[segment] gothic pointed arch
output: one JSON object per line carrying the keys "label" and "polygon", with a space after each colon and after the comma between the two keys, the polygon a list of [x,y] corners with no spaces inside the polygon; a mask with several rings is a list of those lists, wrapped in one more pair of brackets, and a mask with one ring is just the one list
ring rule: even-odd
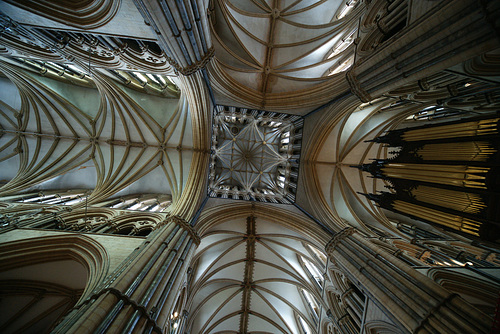
{"label": "gothic pointed arch", "polygon": [[50,331],[73,308],[81,306],[103,280],[107,273],[109,262],[106,251],[99,243],[88,237],[81,235],[66,235],[41,237],[3,243],[0,247],[0,276],[1,286],[0,293],[2,297],[0,308],[4,310],[0,327],[4,333],[20,332],[31,333],[44,333]]}
{"label": "gothic pointed arch", "polygon": [[85,29],[90,29],[99,27],[110,21],[118,11],[120,2],[108,0],[86,0],[74,2],[75,1],[57,1],[51,0],[35,1],[29,0],[20,2],[7,0],[8,3],[28,11],[36,13],[54,21],[78,28]]}

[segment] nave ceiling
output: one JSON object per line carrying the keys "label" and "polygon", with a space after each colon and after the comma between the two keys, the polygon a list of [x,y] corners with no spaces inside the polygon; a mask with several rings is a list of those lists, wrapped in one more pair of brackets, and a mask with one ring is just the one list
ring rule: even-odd
{"label": "nave ceiling", "polygon": [[[369,235],[381,230],[405,240],[411,239],[396,227],[399,221],[415,225],[415,221],[382,209],[360,193],[377,193],[388,184],[354,167],[393,155],[382,145],[368,141],[388,130],[419,125],[423,119],[434,122],[430,110],[453,116],[469,116],[498,110],[498,71],[498,49],[458,64],[451,62],[435,74],[413,80],[365,102],[346,75],[356,62],[377,52],[377,47],[395,35],[408,11],[408,1],[395,1],[391,8],[376,1],[304,0],[228,0],[194,1],[207,12],[207,22],[198,20],[193,39],[185,38],[186,29],[178,36],[156,33],[172,23],[166,19],[152,29],[142,19],[140,12],[158,4],[151,2],[137,10],[132,1],[124,0],[118,8],[111,6],[105,20],[90,30],[75,23],[68,26],[45,17],[40,25],[34,23],[35,13],[21,20],[30,7],[19,9],[10,0],[0,8],[30,29],[32,35],[14,25],[0,37],[0,197],[8,198],[16,194],[81,189],[86,206],[98,206],[110,199],[143,194],[166,196],[172,205],[164,210],[198,220],[195,228],[201,238],[187,278],[192,280],[182,301],[190,314],[185,326],[195,333],[330,333],[328,305],[336,305],[333,314],[338,318],[351,307],[342,295],[355,289],[338,267],[326,260],[325,247],[332,234],[350,225]],[[214,103],[305,116],[298,178],[295,204],[283,205],[211,198],[198,210],[208,191]],[[254,163],[243,154],[226,154],[228,170]],[[193,57],[188,66],[177,59],[169,58],[164,50]],[[192,63],[208,63],[204,69],[183,77],[182,70],[193,71]],[[130,33],[118,31],[120,20],[129,24]],[[251,172],[241,171],[240,179],[259,173],[258,167]],[[417,221],[421,229],[437,232],[433,227]],[[207,45],[194,46],[205,33]],[[172,18],[180,28],[184,23],[181,17]],[[276,185],[271,172],[264,181]],[[54,34],[56,47],[46,44]],[[247,180],[245,190],[252,192],[252,183]],[[153,19],[158,21],[163,12],[157,11]],[[158,74],[170,81],[162,85]],[[184,37],[186,50],[179,46]],[[72,75],[69,63],[77,69]]]}
{"label": "nave ceiling", "polygon": [[4,184],[1,191],[4,196],[24,190],[29,192],[53,189],[84,189],[90,203],[122,195],[137,194],[169,194],[175,203],[180,197],[189,172],[193,148],[190,115],[185,96],[164,99],[156,96],[149,96],[115,84],[100,73],[93,73],[90,80],[95,86],[91,88],[80,87],[44,78],[37,79],[35,74],[22,72],[10,62],[4,62],[1,67],[4,74],[2,105],[2,164]]}
{"label": "nave ceiling", "polygon": [[[202,241],[195,255],[192,276],[191,296],[187,302],[192,315],[188,326],[193,332],[208,333],[235,333],[239,332],[294,333],[300,331],[301,322],[311,330],[317,328],[317,324],[324,322],[326,308],[320,301],[324,282],[323,275],[327,266],[326,257],[320,249],[300,232],[303,221],[299,212],[291,212],[282,205],[274,205],[275,212],[266,212],[260,204],[253,205],[242,202],[229,204],[219,199],[210,199],[201,218],[207,224],[202,233]],[[226,215],[219,215],[216,209],[233,210]],[[276,221],[295,221],[292,228]]]}
{"label": "nave ceiling", "polygon": [[[360,6],[355,10],[357,1],[272,1],[231,1],[221,0],[212,2],[210,9],[211,27],[216,58],[213,67],[214,85],[218,88],[228,90],[236,95],[235,88],[240,90],[239,96],[234,97],[236,101],[244,101],[248,104],[257,101],[260,108],[267,109],[273,98],[283,101],[285,96],[302,93],[334,84],[343,78],[342,72],[352,63],[354,44],[352,44],[356,34],[358,20],[362,11]],[[294,113],[297,106],[291,105],[283,112]],[[224,102],[227,97],[221,94],[220,97]],[[277,104],[270,108],[280,108]]]}

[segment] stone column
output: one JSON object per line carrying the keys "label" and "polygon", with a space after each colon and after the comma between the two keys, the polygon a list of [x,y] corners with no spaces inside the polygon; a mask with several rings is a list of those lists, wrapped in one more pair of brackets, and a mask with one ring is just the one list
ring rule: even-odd
{"label": "stone column", "polygon": [[184,75],[189,75],[203,68],[211,58],[214,52],[210,38],[210,32],[206,12],[205,1],[199,0],[195,0],[187,1],[183,0],[169,1],[147,0],[134,0],[134,3],[141,13],[146,23],[152,27],[158,37],[158,43],[165,53],[170,57],[169,62],[178,72]]}
{"label": "stone column", "polygon": [[430,74],[443,70],[478,55],[499,47],[498,28],[493,18],[500,16],[500,8],[498,1],[488,0],[483,1],[469,0],[455,1],[451,0],[433,1],[419,0],[418,3],[433,3],[431,9],[413,21],[400,32],[376,49],[374,53],[357,61],[347,73],[347,79],[353,92],[364,102],[368,102],[391,90],[423,78]]}
{"label": "stone column", "polygon": [[163,319],[167,318],[164,313],[171,310],[175,302],[174,297],[188,267],[188,263],[195,249],[194,245],[199,244],[199,238],[189,224],[181,218],[176,216],[171,216],[166,218],[164,225],[129,256],[87,300],[80,302],[72,312],[54,329],[53,333],[162,333],[162,324],[157,321],[159,317]]}
{"label": "stone column", "polygon": [[369,298],[404,330],[413,333],[489,333],[493,320],[458,296],[451,293],[427,277],[413,269],[401,260],[389,254],[367,240],[352,227],[347,227],[336,234],[326,246],[326,250],[331,261],[344,270],[349,279],[353,282],[358,282],[358,285]]}

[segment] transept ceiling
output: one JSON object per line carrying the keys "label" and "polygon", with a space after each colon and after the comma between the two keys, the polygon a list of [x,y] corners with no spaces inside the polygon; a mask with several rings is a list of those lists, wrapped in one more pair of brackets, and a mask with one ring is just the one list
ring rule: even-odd
{"label": "transept ceiling", "polygon": [[[192,263],[190,294],[186,299],[190,315],[188,325],[192,333],[322,333],[321,320],[327,317],[323,294],[335,289],[323,282],[330,268],[322,248],[332,232],[350,224],[369,234],[373,227],[402,235],[393,222],[404,218],[389,214],[358,193],[377,192],[387,184],[351,167],[391,155],[383,146],[368,141],[387,130],[416,123],[419,119],[480,112],[498,109],[497,94],[498,77],[482,69],[498,63],[498,52],[447,73],[430,77],[392,91],[367,103],[360,103],[345,75],[357,56],[369,54],[383,38],[393,36],[366,17],[369,2],[332,0],[208,0],[209,32],[199,23],[190,41],[199,39],[206,32],[204,43],[186,64],[170,65],[160,38],[150,31],[140,42],[107,36],[104,24],[98,38],[78,30],[78,21],[72,25],[74,32],[57,35],[58,47],[43,45],[54,32],[35,27],[36,44],[22,29],[7,31],[1,38],[0,78],[2,86],[0,109],[0,196],[57,189],[84,189],[89,205],[136,194],[163,194],[175,207],[178,203],[201,222],[196,228],[202,238]],[[45,78],[26,61],[21,64],[9,56],[54,61],[55,65]],[[307,114],[302,143],[292,141],[292,122]],[[163,25],[172,27],[177,21],[179,35],[166,42],[179,46],[169,51],[181,54],[181,42],[182,18],[176,17]],[[200,75],[181,76],[182,70],[196,70],[195,63],[208,60],[213,46],[214,57]],[[57,75],[57,67],[71,64],[80,72],[82,77]],[[269,202],[298,204],[278,205],[234,201],[230,199],[258,200],[256,193]],[[125,1],[122,9],[143,20],[131,1]],[[275,111],[291,114],[284,120],[267,117]],[[208,189],[217,194],[208,200],[197,210]],[[135,210],[132,202],[122,202],[115,208]],[[299,204],[316,216],[305,219]],[[406,13],[407,8],[398,1],[394,6],[404,7],[391,15]],[[257,116],[241,116],[257,110],[270,110]],[[213,104],[230,106],[219,114]],[[171,76],[169,85],[161,81],[158,75]],[[370,14],[390,11],[386,7],[373,9]],[[400,24],[401,17],[388,16],[387,20]],[[479,77],[476,82],[463,78],[467,75]],[[301,174],[290,165],[301,163]],[[361,41],[359,26],[368,37]],[[153,209],[152,201],[140,207]],[[239,108],[238,116],[227,112]],[[293,146],[303,149],[299,157]],[[347,291],[352,287],[339,279]],[[349,92],[335,100],[340,92]]]}
{"label": "transept ceiling", "polygon": [[[256,103],[261,108],[271,107],[268,97],[277,98],[292,94],[299,94],[316,86],[332,85],[332,76],[344,77],[341,73],[353,62],[354,46],[353,42],[357,28],[357,23],[361,10],[355,10],[358,1],[312,1],[308,0],[294,1],[274,1],[254,0],[250,1],[214,0],[210,9],[211,27],[216,59],[213,72],[215,86],[230,94],[237,94],[235,87],[247,96],[237,96],[237,101],[244,101],[248,104]],[[226,97],[221,95],[222,105]],[[272,104],[272,109],[280,106]]]}
{"label": "transept ceiling", "polygon": [[97,71],[90,76],[96,88],[83,88],[49,80],[38,81],[29,74],[20,73],[13,64],[2,63],[2,71],[10,81],[5,82],[7,88],[2,99],[2,167],[5,183],[1,190],[4,196],[17,192],[50,189],[87,189],[90,203],[98,202],[116,195],[151,193],[171,195],[174,202],[180,198],[189,170],[193,147],[191,135],[192,131],[188,106],[185,97],[164,99],[139,93],[115,84]]}

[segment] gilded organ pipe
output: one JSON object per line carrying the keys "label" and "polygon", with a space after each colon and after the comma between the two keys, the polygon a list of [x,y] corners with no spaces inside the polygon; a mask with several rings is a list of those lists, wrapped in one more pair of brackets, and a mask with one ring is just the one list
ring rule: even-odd
{"label": "gilded organ pipe", "polygon": [[492,118],[494,119],[481,120],[477,121],[446,125],[435,127],[424,128],[413,130],[409,130],[404,133],[402,137],[405,141],[409,141],[432,140],[450,138],[479,136],[490,135],[499,135],[498,122],[500,118]]}
{"label": "gilded organ pipe", "polygon": [[387,163],[381,170],[382,173],[388,177],[443,184],[461,187],[476,188],[480,188],[487,189],[484,180],[489,170],[487,167],[480,167],[460,165],[437,165],[415,164],[401,164]]}
{"label": "gilded organ pipe", "polygon": [[418,201],[424,202],[437,205],[463,212],[472,213],[478,213],[486,207],[486,205],[480,196],[477,194],[430,187],[428,186],[418,186],[418,187],[410,191],[411,195]]}
{"label": "gilded organ pipe", "polygon": [[498,152],[488,141],[472,141],[474,142],[450,143],[427,144],[415,150],[414,154],[426,161],[438,160],[455,161],[476,161],[485,162],[494,154]]}
{"label": "gilded organ pipe", "polygon": [[399,148],[390,159],[376,160],[372,163],[356,167],[371,173],[374,177],[383,179],[391,184],[392,193],[383,192],[379,195],[370,194],[366,195],[384,208],[423,221],[470,236],[485,240],[497,241],[500,237],[500,209],[497,204],[500,200],[500,156],[498,152],[500,148],[499,118],[495,115],[406,129],[394,130],[372,141]]}

